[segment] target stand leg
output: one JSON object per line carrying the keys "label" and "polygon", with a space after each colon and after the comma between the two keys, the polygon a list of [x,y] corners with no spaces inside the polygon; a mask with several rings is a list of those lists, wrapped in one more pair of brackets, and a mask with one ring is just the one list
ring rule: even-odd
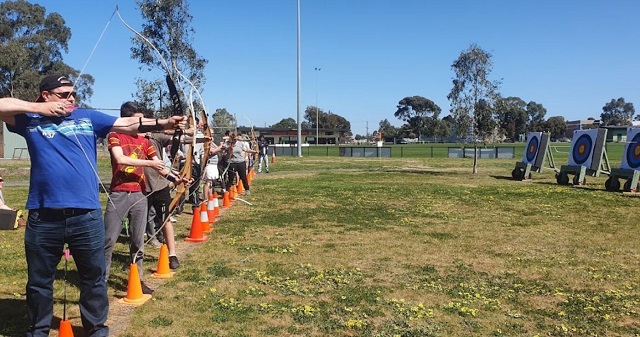
{"label": "target stand leg", "polygon": [[557,183],[563,185],[569,185],[569,174],[575,175],[572,182],[574,186],[582,186],[586,184],[586,167],[584,166],[562,165],[559,173],[556,175]]}
{"label": "target stand leg", "polygon": [[516,162],[514,170],[512,172],[512,178],[515,180],[523,181],[524,180],[528,180],[532,179],[532,171],[533,165],[528,163],[520,162]]}

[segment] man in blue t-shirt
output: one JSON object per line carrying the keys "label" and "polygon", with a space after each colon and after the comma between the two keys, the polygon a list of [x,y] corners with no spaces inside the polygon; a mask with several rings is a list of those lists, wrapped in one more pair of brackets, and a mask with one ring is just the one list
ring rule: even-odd
{"label": "man in blue t-shirt", "polygon": [[163,120],[158,120],[134,117],[120,118],[92,110],[75,108],[75,94],[72,83],[66,76],[52,75],[44,78],[40,84],[38,101],[43,103],[30,103],[14,99],[0,99],[0,117],[7,125],[9,131],[19,134],[25,138],[31,160],[30,184],[26,207],[29,213],[25,235],[25,251],[28,268],[28,279],[26,289],[27,311],[31,325],[26,336],[48,336],[53,316],[53,285],[56,268],[62,257],[64,244],[68,244],[75,261],[80,279],[80,309],[82,324],[88,337],[108,336],[109,332],[106,322],[109,304],[106,285],[104,252],[105,232],[99,197],[99,181],[97,167],[96,140],[107,136],[110,131],[133,134],[154,130],[184,127],[184,117],[178,116]]}

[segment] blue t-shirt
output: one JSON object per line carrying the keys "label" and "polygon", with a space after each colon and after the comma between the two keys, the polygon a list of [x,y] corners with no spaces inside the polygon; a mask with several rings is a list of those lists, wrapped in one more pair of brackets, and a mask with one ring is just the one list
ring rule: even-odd
{"label": "blue t-shirt", "polygon": [[35,114],[20,114],[15,116],[15,126],[7,126],[9,131],[22,135],[26,140],[31,162],[29,195],[27,200],[26,209],[50,208],[74,208],[97,209],[101,208],[99,197],[99,179],[97,173],[97,138],[106,138],[117,118],[94,110],[78,109],[65,118],[47,117]]}

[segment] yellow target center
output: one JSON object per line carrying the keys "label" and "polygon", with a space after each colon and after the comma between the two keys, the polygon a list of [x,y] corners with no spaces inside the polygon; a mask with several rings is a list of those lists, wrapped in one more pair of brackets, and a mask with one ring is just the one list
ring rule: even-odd
{"label": "yellow target center", "polygon": [[640,146],[637,146],[634,150],[634,157],[636,157],[640,156]]}
{"label": "yellow target center", "polygon": [[578,152],[581,154],[585,152],[586,152],[586,146],[583,144],[579,146]]}

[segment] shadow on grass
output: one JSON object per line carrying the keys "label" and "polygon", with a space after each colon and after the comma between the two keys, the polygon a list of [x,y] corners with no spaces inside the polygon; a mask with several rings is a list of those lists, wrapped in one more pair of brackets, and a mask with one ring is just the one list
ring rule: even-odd
{"label": "shadow on grass", "polygon": [[437,176],[459,176],[460,174],[459,172],[447,171],[439,171],[431,169],[427,170],[428,169],[408,168],[404,169],[390,169],[382,170],[382,172],[389,173],[396,173],[417,174],[421,174]]}
{"label": "shadow on grass", "polygon": [[495,179],[498,180],[510,180],[517,181],[515,180],[510,176],[499,176],[491,175],[490,177]]}
{"label": "shadow on grass", "polygon": [[24,299],[0,299],[0,317],[2,317],[0,325],[0,336],[15,337],[24,336],[25,331],[29,325],[26,308],[26,303]]}
{"label": "shadow on grass", "polygon": [[[0,336],[9,337],[23,337],[29,326],[29,321],[27,316],[26,301],[23,299],[0,299],[0,316],[2,319],[0,322]],[[63,317],[53,316],[50,335],[57,335],[57,330]],[[85,337],[86,335],[84,329],[80,326],[72,326],[74,337]],[[69,317],[68,315],[67,319],[75,321],[79,321],[79,317]],[[77,305],[77,302],[72,302],[71,305]]]}

